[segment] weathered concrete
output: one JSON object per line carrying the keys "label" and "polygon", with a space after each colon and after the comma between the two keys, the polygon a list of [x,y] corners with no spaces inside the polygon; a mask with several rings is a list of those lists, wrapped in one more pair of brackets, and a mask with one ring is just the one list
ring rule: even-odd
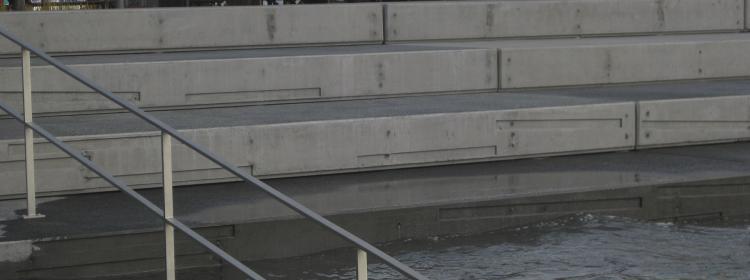
{"label": "weathered concrete", "polygon": [[750,34],[714,34],[708,35],[655,36],[608,38],[482,41],[442,43],[434,44],[442,46],[495,48],[501,51],[500,72],[501,88],[518,88],[637,82],[690,79],[733,77],[750,75],[750,53],[746,51],[750,46]]}
{"label": "weathered concrete", "polygon": [[542,94],[582,98],[597,98],[611,102],[633,101],[638,103],[638,148],[644,148],[662,146],[690,145],[706,143],[739,141],[750,138],[750,80],[700,81],[638,85],[536,90],[526,93],[531,95]]}
{"label": "weathered concrete", "polygon": [[[348,47],[299,48],[280,50],[256,50],[158,54],[63,57],[63,61],[108,89],[142,107],[177,107],[288,101],[296,100],[333,99],[400,94],[415,94],[436,92],[477,91],[495,90],[498,86],[497,55],[496,50],[433,48],[410,46],[354,46]],[[36,66],[32,72],[35,104],[34,113],[80,111],[93,111],[119,108],[115,105],[51,66]],[[15,108],[21,108],[20,67],[1,67],[0,72],[0,100],[11,103]],[[18,61],[6,59],[0,62],[10,66]]]}
{"label": "weathered concrete", "polygon": [[[750,84],[749,80],[722,80],[622,86],[535,90],[522,93],[495,93],[402,97],[397,98],[153,112],[157,117],[183,131],[186,135],[255,175],[263,177],[281,177],[415,166],[631,149],[638,145],[645,147],[733,141],[750,137],[747,131]],[[129,114],[99,114],[95,115],[42,117],[34,120],[79,149],[111,172],[137,187],[157,186],[160,182],[159,161],[159,138],[153,128]],[[37,145],[39,182],[42,193],[109,190],[108,185],[45,142]],[[10,183],[2,188],[4,197],[23,194],[23,148],[20,127],[11,120],[0,120],[0,180]],[[178,145],[175,149],[175,181],[182,185],[234,180],[230,175]],[[636,126],[636,110],[642,114]]]}
{"label": "weathered concrete", "polygon": [[[642,147],[733,141],[749,137],[746,127],[750,83],[746,80],[728,80],[669,83],[650,85],[533,90],[522,93],[494,93],[404,97],[389,99],[362,100],[155,112],[156,116],[182,130],[191,138],[259,177],[277,177],[438,164],[630,149],[636,146],[635,138]],[[159,143],[158,134],[151,127],[128,114],[38,117],[35,121],[60,136],[110,171],[136,187],[156,186],[160,183],[159,167]],[[37,148],[39,181],[41,192],[108,190],[108,186],[95,175],[79,166],[47,143],[38,143]],[[23,194],[23,148],[20,127],[11,120],[1,120],[0,125],[0,161],[2,182],[11,182],[3,188],[3,196]],[[178,145],[175,149],[175,181],[181,185],[234,180],[230,175]],[[636,110],[641,112],[639,126],[634,118]],[[697,125],[703,129],[695,133]]]}
{"label": "weathered concrete", "polygon": [[[750,165],[749,143],[702,146],[500,162],[270,180],[268,183],[369,241],[376,242],[441,235],[468,234],[515,227],[582,212],[627,216],[645,219],[684,220],[693,217],[723,218],[748,214],[748,173]],[[40,198],[40,210],[50,214],[43,220],[19,220],[13,213],[23,211],[23,200],[0,201],[0,214],[12,214],[0,224],[7,232],[0,241],[24,240],[35,249],[8,268],[8,279],[50,276],[80,278],[160,270],[162,247],[161,223],[146,210],[117,193],[101,193],[92,195]],[[180,218],[209,239],[218,243],[243,261],[303,255],[348,245],[329,232],[301,219],[257,189],[238,183],[202,186],[176,189],[176,208]],[[216,265],[195,243],[178,237],[178,264],[181,268]],[[141,191],[150,200],[161,203],[161,190]]]}
{"label": "weathered concrete", "polygon": [[542,36],[603,35],[629,33],[723,31],[743,29],[744,20],[743,9],[743,0],[632,0],[628,1],[614,0],[572,0],[568,1],[520,1],[400,3],[388,4],[386,17],[387,37],[388,41],[404,41],[450,39],[464,39]]}
{"label": "weathered concrete", "polygon": [[750,138],[750,96],[733,96],[731,97],[699,98],[680,100],[667,100],[640,102],[639,119],[639,147],[692,144],[711,142],[724,142],[744,140]]}
{"label": "weathered concrete", "polygon": [[[413,100],[415,108],[430,108],[432,103],[454,108],[450,110],[437,109],[436,113],[419,113],[393,101],[383,101],[380,106],[364,110],[385,112],[390,116],[328,119],[314,121],[303,111],[296,112],[309,120],[292,122],[274,122],[242,125],[238,123],[218,125],[212,123],[224,123],[218,116],[224,114],[226,119],[235,119],[241,115],[222,113],[216,109],[191,114],[192,127],[182,131],[190,138],[257,176],[274,177],[425,165],[603,151],[633,149],[635,142],[635,108],[632,102],[594,104],[589,100],[568,99],[569,106],[552,106],[539,106],[532,103],[545,104],[544,97],[517,95],[504,100],[505,94],[496,94],[496,99],[475,99],[481,106],[468,110],[467,105],[448,103],[450,97],[435,97]],[[77,126],[82,135],[63,138],[109,171],[136,187],[160,185],[160,158],[152,156],[160,150],[158,134],[154,132],[91,135],[92,130],[100,133],[112,129],[127,129],[128,121],[107,122],[107,116],[78,116],[91,119],[89,123],[61,122],[62,127],[49,126],[54,130]],[[37,147],[38,189],[42,192],[107,190],[108,185],[91,172],[83,169],[47,143],[39,143]],[[195,154],[178,145],[175,149],[175,183],[180,185],[233,180],[229,175]],[[4,140],[0,146],[0,181],[13,182],[2,188],[2,196],[23,194],[23,176],[22,140]],[[336,115],[335,109],[312,104],[307,107]],[[451,102],[471,104],[472,96],[460,96]],[[494,109],[483,109],[484,103],[502,104]],[[275,116],[282,112],[295,112],[280,105]],[[395,115],[387,112],[393,108],[402,111]],[[244,114],[244,118],[253,121],[253,114]],[[201,114],[215,115],[203,120]],[[514,97],[522,100],[511,106]],[[462,106],[464,111],[454,111]],[[232,109],[241,113],[242,108]],[[244,108],[249,113],[253,108]]]}
{"label": "weathered concrete", "polygon": [[[81,11],[7,13],[0,14],[0,24],[29,43],[49,52],[129,51],[147,49],[202,48],[312,44],[322,44],[382,42],[382,5],[365,5],[316,5],[261,7],[240,6],[226,7],[194,8],[129,9]],[[17,53],[17,47],[2,39],[0,43],[0,54]]]}

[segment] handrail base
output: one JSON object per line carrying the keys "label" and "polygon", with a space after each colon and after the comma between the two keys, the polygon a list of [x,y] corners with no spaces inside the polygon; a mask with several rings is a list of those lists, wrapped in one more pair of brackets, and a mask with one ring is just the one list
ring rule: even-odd
{"label": "handrail base", "polygon": [[46,216],[47,215],[36,213],[38,214],[32,215],[22,215],[23,219],[27,220],[28,219],[36,219],[45,218]]}

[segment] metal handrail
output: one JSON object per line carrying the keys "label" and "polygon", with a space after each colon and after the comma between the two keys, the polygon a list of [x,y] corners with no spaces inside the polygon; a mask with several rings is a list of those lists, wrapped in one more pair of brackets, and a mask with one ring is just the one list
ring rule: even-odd
{"label": "metal handrail", "polygon": [[[27,50],[74,79],[161,130],[163,135],[169,135],[221,167],[248,183],[257,187],[278,201],[305,217],[313,221],[352,243],[361,250],[374,255],[383,261],[389,266],[412,279],[429,279],[377,248],[272,187],[253,176],[215,155],[211,152],[181,135],[177,130],[134,105],[112,93],[46,53],[24,42],[0,26],[0,34],[24,49]],[[41,127],[31,122],[25,122],[17,112],[0,103],[0,107],[26,126],[32,129],[115,186],[143,204],[169,224],[184,232],[199,243],[231,264],[253,279],[264,279],[238,261],[174,218],[166,217],[163,211],[123,183],[107,173],[92,162],[63,143]],[[364,262],[366,267],[366,255],[358,254],[358,264]]]}
{"label": "metal handrail", "polygon": [[[109,174],[78,151],[61,141],[44,128],[34,123],[24,124],[43,137],[101,177],[106,181],[142,204],[152,212],[158,216],[165,222],[179,229],[193,239],[209,250],[254,279],[265,279],[256,273],[227,253],[210,242],[181,222],[174,218],[169,218],[165,217],[164,212],[156,205],[138,193],[120,180]],[[4,103],[0,102],[0,108],[18,121],[23,122],[22,116],[17,112]]]}

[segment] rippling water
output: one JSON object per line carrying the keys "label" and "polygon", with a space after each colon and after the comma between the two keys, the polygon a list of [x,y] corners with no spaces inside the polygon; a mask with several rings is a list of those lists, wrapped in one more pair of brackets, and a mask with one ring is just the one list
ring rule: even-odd
{"label": "rippling water", "polygon": [[[730,224],[694,225],[646,222],[631,219],[605,216],[581,215],[522,228],[472,236],[433,238],[423,241],[408,241],[389,244],[381,247],[406,264],[422,272],[431,279],[750,279],[750,222],[744,220]],[[352,249],[334,251],[323,254],[276,261],[253,263],[253,267],[265,272],[269,279],[354,279],[354,257]],[[383,265],[371,262],[369,269],[370,279],[399,279],[399,274]]]}

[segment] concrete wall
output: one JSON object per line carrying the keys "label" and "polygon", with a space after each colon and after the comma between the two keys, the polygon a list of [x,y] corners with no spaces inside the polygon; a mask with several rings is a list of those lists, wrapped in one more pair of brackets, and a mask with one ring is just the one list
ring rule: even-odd
{"label": "concrete wall", "polygon": [[[233,7],[141,9],[47,12],[0,13],[0,25],[34,46],[49,52],[74,52],[180,48],[206,48],[256,45],[254,46],[337,43],[382,42],[382,5],[304,5],[300,6],[266,7]],[[3,39],[0,43],[0,53],[17,53],[17,47]]]}
{"label": "concrete wall", "polygon": [[[206,146],[232,163],[261,177],[325,173],[399,167],[539,156],[612,150],[628,150],[634,147],[635,111],[633,103],[609,104],[427,115],[310,122],[188,130],[183,132],[191,139]],[[63,137],[66,141],[112,173],[135,187],[154,186],[161,183],[159,151],[160,145],[158,133],[141,133],[140,134]],[[109,190],[108,184],[64,155],[47,142],[36,145],[38,189],[42,192],[100,190]],[[174,150],[175,167],[175,182],[180,185],[234,180],[230,175],[179,145]],[[5,182],[0,190],[0,196],[17,195],[24,193],[23,142],[18,140],[0,141],[0,182]]]}
{"label": "concrete wall", "polygon": [[632,0],[628,1],[616,0],[571,0],[567,1],[503,1],[481,2],[404,3],[388,4],[386,19],[387,39],[391,41],[516,37],[537,36],[559,36],[634,33],[739,30],[744,27],[743,0]]}
{"label": "concrete wall", "polygon": [[639,147],[672,146],[716,142],[726,142],[750,139],[750,96],[734,96],[730,97],[699,98],[676,100],[645,101],[640,102],[639,119]]}
{"label": "concrete wall", "polygon": [[510,47],[501,49],[501,88],[514,88],[638,82],[669,80],[732,77],[750,75],[750,52],[745,51],[750,47],[750,37],[744,36],[733,38],[718,38],[714,41],[708,37],[703,40],[687,41],[681,40],[658,42],[616,42],[609,44],[602,44],[538,47]]}
{"label": "concrete wall", "polygon": [[[217,60],[197,60],[158,62],[72,65],[73,68],[119,95],[142,107],[203,105],[250,102],[349,97],[455,91],[495,90],[498,86],[497,55],[496,50],[467,49],[459,50],[367,53],[359,54],[270,57]],[[101,110],[119,108],[52,67],[35,67],[32,75],[35,101],[34,113]],[[0,68],[0,101],[9,102],[16,108],[21,108],[20,68]]]}

